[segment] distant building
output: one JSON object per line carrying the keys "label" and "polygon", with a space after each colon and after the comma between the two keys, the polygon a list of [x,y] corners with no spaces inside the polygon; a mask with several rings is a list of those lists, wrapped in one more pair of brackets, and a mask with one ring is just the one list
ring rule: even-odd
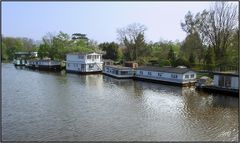
{"label": "distant building", "polygon": [[191,85],[195,83],[196,81],[196,72],[193,71],[193,70],[186,68],[182,68],[164,67],[144,66],[143,66],[135,69],[136,71],[135,75],[136,79],[141,79],[157,81],[172,83],[183,85],[191,84]]}
{"label": "distant building", "polygon": [[102,71],[103,62],[102,59],[102,54],[100,54],[93,52],[89,52],[91,53],[70,53],[66,55],[66,70],[69,72],[89,73],[90,72],[98,72]]}
{"label": "distant building", "polygon": [[213,83],[215,87],[230,89],[236,89],[240,88],[238,86],[239,75],[236,73],[228,73],[220,72],[216,72],[212,74],[214,74],[214,81]]}

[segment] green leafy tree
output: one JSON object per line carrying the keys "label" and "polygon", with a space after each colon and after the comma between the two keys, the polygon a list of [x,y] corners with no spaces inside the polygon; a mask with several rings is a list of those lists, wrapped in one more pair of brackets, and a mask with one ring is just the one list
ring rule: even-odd
{"label": "green leafy tree", "polygon": [[189,61],[191,65],[194,65],[195,63],[195,58],[193,52],[192,52],[189,57]]}
{"label": "green leafy tree", "polygon": [[103,55],[104,60],[105,59],[110,59],[115,60],[115,61],[119,59],[121,55],[120,56],[120,52],[118,44],[113,42],[110,43],[106,42],[108,43],[103,43],[99,44],[100,49],[107,52],[105,53],[107,54]]}
{"label": "green leafy tree", "polygon": [[7,49],[6,44],[2,42],[2,56],[1,54],[2,61],[8,60],[9,58],[7,53]]}
{"label": "green leafy tree", "polygon": [[215,64],[215,58],[214,60],[215,56],[214,51],[212,47],[208,47],[205,55],[205,60],[204,58],[206,66],[208,70],[212,70]]}
{"label": "green leafy tree", "polygon": [[129,25],[128,26],[117,30],[118,35],[118,39],[123,43],[126,49],[125,51],[126,53],[124,54],[126,59],[129,60],[137,60],[147,55],[143,53],[145,52],[143,51],[149,51],[146,49],[147,47],[145,42],[144,33],[146,30],[146,26],[142,25],[138,23],[134,23]]}
{"label": "green leafy tree", "polygon": [[171,47],[168,54],[168,60],[170,61],[171,65],[174,65],[175,61],[175,54],[172,47]]}
{"label": "green leafy tree", "polygon": [[228,52],[228,49],[231,44],[231,38],[237,26],[237,5],[231,3],[225,2],[216,2],[214,6],[209,10],[204,10],[200,13],[197,13],[194,17],[191,13],[187,13],[185,17],[185,22],[181,23],[182,29],[187,33],[191,35],[192,34],[197,32],[200,36],[199,36],[201,40],[204,45],[212,47],[214,51],[216,63],[221,64],[230,64],[225,62],[229,60]]}
{"label": "green leafy tree", "polygon": [[190,65],[189,61],[186,60],[186,59],[179,57],[177,60],[176,58],[175,67],[179,66],[183,66],[190,67]]}
{"label": "green leafy tree", "polygon": [[[184,57],[187,57],[185,58],[190,59],[190,56],[196,57],[197,58],[199,63],[201,63],[202,60],[203,62],[204,54],[204,47],[198,33],[196,32],[194,33],[190,33],[192,34],[187,35],[186,39],[184,40],[182,46],[181,44],[181,49],[180,49]],[[195,58],[194,61],[195,63]]]}

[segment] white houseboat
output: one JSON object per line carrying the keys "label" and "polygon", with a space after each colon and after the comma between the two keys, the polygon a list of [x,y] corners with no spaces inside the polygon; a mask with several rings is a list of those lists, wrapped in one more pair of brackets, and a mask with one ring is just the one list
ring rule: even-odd
{"label": "white houseboat", "polygon": [[237,73],[223,72],[213,72],[213,85],[207,85],[202,87],[201,89],[208,92],[219,93],[224,93],[232,95],[238,95],[239,93],[239,77]]}
{"label": "white houseboat", "polygon": [[187,68],[183,68],[165,67],[161,67],[147,66],[143,66],[135,69],[136,70],[135,77],[136,79],[145,80],[156,81],[165,83],[169,83],[181,85],[194,85],[196,81],[196,72],[195,72],[192,70]]}
{"label": "white houseboat", "polygon": [[102,58],[102,54],[98,54],[98,53],[93,52],[91,53],[71,53],[67,54],[66,59],[66,71],[69,72],[86,73],[101,72],[102,70],[103,63]]}
{"label": "white houseboat", "polygon": [[228,73],[220,72],[216,72],[212,74],[214,74],[214,82],[213,82],[214,84],[213,85],[217,87],[228,89],[235,89],[237,90],[239,88],[238,83],[239,77],[237,73]]}
{"label": "white houseboat", "polygon": [[113,77],[120,78],[132,78],[134,75],[134,71],[133,69],[129,67],[125,67],[118,65],[105,65],[103,68],[103,69],[102,73]]}
{"label": "white houseboat", "polygon": [[25,66],[27,63],[27,59],[34,58],[36,58],[38,56],[38,52],[15,52],[13,63],[15,66]]}

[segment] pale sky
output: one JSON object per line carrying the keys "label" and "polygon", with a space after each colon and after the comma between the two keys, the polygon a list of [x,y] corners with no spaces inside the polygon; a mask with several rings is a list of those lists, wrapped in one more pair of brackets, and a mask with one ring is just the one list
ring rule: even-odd
{"label": "pale sky", "polygon": [[57,34],[60,30],[68,34],[79,33],[87,34],[88,38],[98,41],[98,43],[105,42],[117,41],[117,28],[121,28],[133,23],[141,23],[147,27],[146,36],[146,40],[156,42],[161,39],[174,41],[177,40],[182,41],[187,35],[181,30],[180,22],[184,20],[185,14],[189,11],[195,14],[205,9],[209,9],[213,2],[2,2],[2,32],[3,36],[22,37],[27,37],[36,40],[41,40],[44,35],[48,32],[56,33]]}

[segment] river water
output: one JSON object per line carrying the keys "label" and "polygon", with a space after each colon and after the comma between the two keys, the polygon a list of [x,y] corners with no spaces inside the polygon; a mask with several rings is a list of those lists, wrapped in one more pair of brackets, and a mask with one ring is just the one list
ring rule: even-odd
{"label": "river water", "polygon": [[119,80],[99,74],[90,75],[70,74],[63,71],[58,73],[28,70],[16,68],[11,64],[2,64],[2,139],[5,141],[238,141],[238,97],[227,96],[210,94],[196,91],[194,88],[185,88],[139,81],[129,80]]}

